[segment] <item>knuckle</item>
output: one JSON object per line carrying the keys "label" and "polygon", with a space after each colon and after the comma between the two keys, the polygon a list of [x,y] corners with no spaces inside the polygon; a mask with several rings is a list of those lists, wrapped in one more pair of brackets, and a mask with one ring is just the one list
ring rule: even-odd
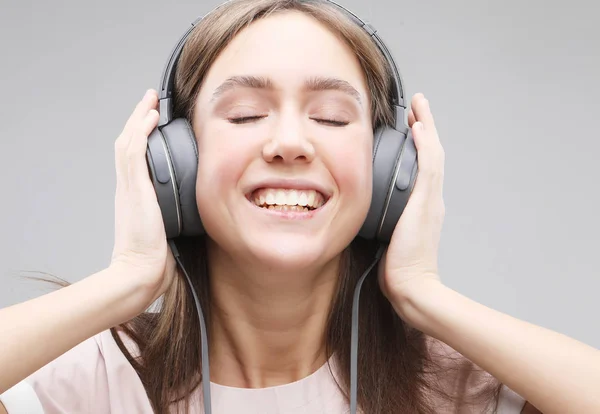
{"label": "knuckle", "polygon": [[127,147],[127,142],[124,135],[121,135],[115,140],[114,145],[115,152],[122,153]]}
{"label": "knuckle", "polygon": [[446,152],[444,148],[440,145],[439,151],[439,155],[440,161],[444,162],[446,158]]}
{"label": "knuckle", "polygon": [[433,167],[433,166],[429,166],[424,168],[420,171],[420,174],[423,174],[425,178],[431,181],[436,181],[443,177],[443,173],[438,169]]}
{"label": "knuckle", "polygon": [[439,212],[436,216],[435,221],[438,227],[442,226],[445,218],[444,214],[440,213]]}
{"label": "knuckle", "polygon": [[134,148],[131,147],[127,149],[126,153],[126,157],[129,162],[131,162],[136,161],[139,157],[139,151],[138,151]]}
{"label": "knuckle", "polygon": [[441,203],[433,203],[434,205],[430,210],[428,214],[433,222],[434,223],[438,225],[442,224],[445,218],[446,212],[446,210],[443,202],[439,202]]}
{"label": "knuckle", "polygon": [[115,151],[118,151],[122,146],[122,138],[120,135],[114,142],[114,147]]}
{"label": "knuckle", "polygon": [[134,113],[140,110],[144,105],[144,101],[143,99],[139,101],[138,101],[134,108],[133,114]]}
{"label": "knuckle", "polygon": [[438,219],[441,224],[444,220],[446,215],[445,208],[442,208],[438,215]]}
{"label": "knuckle", "polygon": [[[127,148],[125,152],[128,159],[129,158],[130,159],[137,158],[141,152],[140,146],[135,144],[137,143],[135,142],[131,142],[129,146]],[[132,139],[133,141],[137,138],[133,137]]]}

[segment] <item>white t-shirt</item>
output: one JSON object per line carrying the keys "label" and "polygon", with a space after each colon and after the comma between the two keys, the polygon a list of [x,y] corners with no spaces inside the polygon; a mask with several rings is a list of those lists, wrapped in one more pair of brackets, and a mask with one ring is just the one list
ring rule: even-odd
{"label": "white t-shirt", "polygon": [[[144,414],[153,412],[144,388],[137,374],[118,347],[109,330],[105,331],[81,343],[0,396],[0,400],[5,406],[9,414],[72,414],[76,413],[105,414]],[[212,414],[349,414],[349,408],[338,388],[327,363],[320,368],[301,380],[288,384],[259,389],[249,389],[230,387],[211,383]],[[519,414],[525,403],[524,399],[506,387],[502,388],[497,414]],[[478,385],[480,378],[466,378],[457,379],[448,378],[448,385],[461,392],[464,386],[466,392]],[[200,386],[192,397],[190,414],[203,414],[204,410],[200,402],[201,390]],[[439,406],[439,413],[455,413],[454,408]],[[484,414],[481,408],[473,407],[471,413]],[[456,352],[442,345],[444,352]],[[128,349],[136,351],[129,341]],[[334,366],[333,359],[329,362]]]}

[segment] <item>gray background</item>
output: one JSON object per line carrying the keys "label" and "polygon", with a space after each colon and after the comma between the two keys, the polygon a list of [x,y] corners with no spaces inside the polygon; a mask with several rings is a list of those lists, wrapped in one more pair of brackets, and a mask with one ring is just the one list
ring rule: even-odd
{"label": "gray background", "polygon": [[[564,333],[600,349],[598,238],[600,230],[598,187],[600,142],[595,122],[600,111],[599,52],[600,26],[594,23],[600,7],[595,1],[461,1],[349,0],[340,2],[376,26],[398,60],[409,95],[422,91],[430,99],[447,155],[445,194],[447,213],[440,254],[442,277],[449,286],[484,304],[517,317]],[[0,208],[0,308],[46,293],[46,286],[18,279],[21,270],[35,270],[53,273],[74,282],[108,265],[113,241],[114,162],[112,145],[133,107],[148,87],[156,88],[167,54],[190,22],[220,3],[216,1],[34,1],[2,1],[0,11],[0,77],[2,84],[0,135],[3,156],[0,168],[3,184]]]}

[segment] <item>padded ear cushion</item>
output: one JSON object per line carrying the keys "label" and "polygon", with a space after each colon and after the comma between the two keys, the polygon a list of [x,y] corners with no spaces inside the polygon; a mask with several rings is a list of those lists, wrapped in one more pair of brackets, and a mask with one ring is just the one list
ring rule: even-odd
{"label": "padded ear cushion", "polygon": [[148,140],[147,158],[150,175],[155,188],[159,205],[162,213],[166,234],[169,239],[181,236],[189,236],[202,235],[204,231],[197,208],[195,193],[198,161],[198,153],[195,138],[192,130],[186,119],[180,118],[174,120],[160,129],[156,129],[149,135]]}
{"label": "padded ear cushion", "polygon": [[[377,130],[374,135],[373,162],[373,188],[370,208],[359,234],[362,238],[371,239],[377,239],[382,242],[388,243],[395,226],[405,207],[416,177],[416,151],[410,132],[408,141],[406,134],[389,127],[382,127]],[[414,153],[414,162],[411,158]]]}
{"label": "padded ear cushion", "polygon": [[402,141],[394,137],[394,130],[388,127],[381,127],[376,130],[374,134],[373,155],[373,178],[371,204],[367,216],[359,233],[360,236],[369,239],[375,239],[377,235],[390,186],[390,182],[401,146]]}
{"label": "padded ear cushion", "polygon": [[196,183],[198,167],[198,151],[194,134],[189,122],[184,118],[179,118],[174,120],[162,128],[162,133],[165,139],[171,158],[177,184],[179,199],[179,207],[182,219],[182,224],[180,234],[182,236],[196,236],[204,234],[204,229],[198,211],[196,199]]}

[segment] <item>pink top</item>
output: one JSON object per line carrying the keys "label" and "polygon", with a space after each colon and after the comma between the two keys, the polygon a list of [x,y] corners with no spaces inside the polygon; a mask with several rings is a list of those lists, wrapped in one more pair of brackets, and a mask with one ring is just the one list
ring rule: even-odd
{"label": "pink top", "polygon": [[[9,414],[34,414],[115,413],[119,414],[152,413],[152,409],[141,382],[136,373],[116,344],[109,330],[105,331],[83,342],[44,367],[0,396],[1,400]],[[338,389],[326,363],[311,375],[293,383],[260,389],[247,389],[230,387],[211,383],[212,414],[349,414],[349,408]],[[501,395],[498,414],[519,414],[525,403],[524,399],[504,386]],[[477,386],[478,378],[460,379],[448,377],[448,385],[457,389]],[[201,388],[198,388],[192,399],[190,414],[203,414],[204,410],[200,402]],[[459,413],[451,407],[439,406],[438,413]],[[472,413],[483,414],[482,409],[473,408]],[[130,341],[126,343],[129,349],[135,351]]]}

